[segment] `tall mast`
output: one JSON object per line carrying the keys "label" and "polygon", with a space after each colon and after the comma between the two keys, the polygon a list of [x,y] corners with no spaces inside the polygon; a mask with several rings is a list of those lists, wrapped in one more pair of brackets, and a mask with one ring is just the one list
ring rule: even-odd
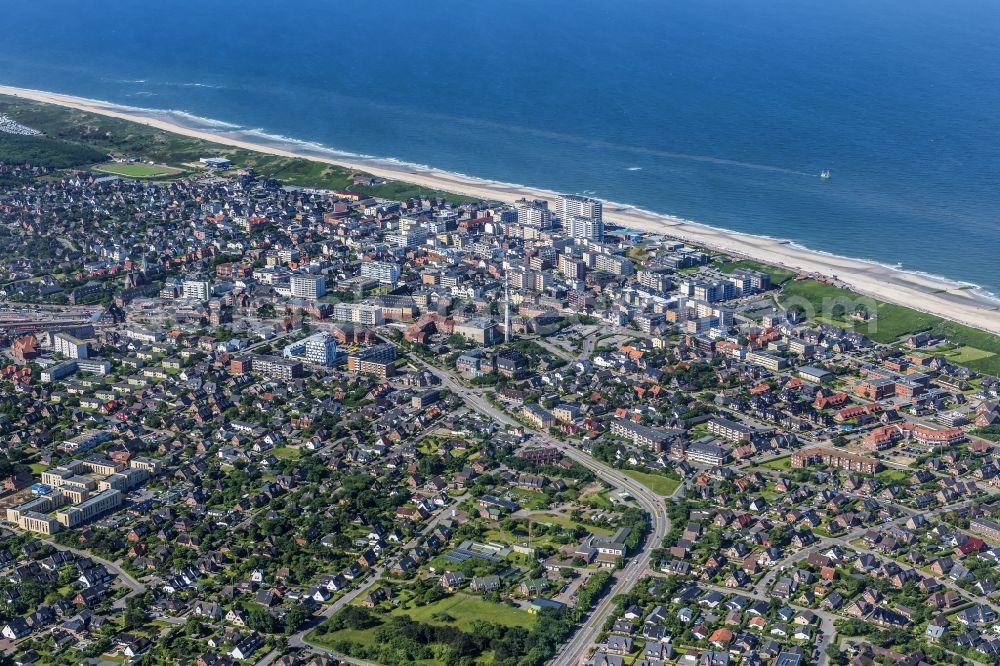
{"label": "tall mast", "polygon": [[505,293],[504,298],[505,302],[504,317],[504,336],[506,344],[510,342],[510,305],[509,282],[508,274],[505,269]]}

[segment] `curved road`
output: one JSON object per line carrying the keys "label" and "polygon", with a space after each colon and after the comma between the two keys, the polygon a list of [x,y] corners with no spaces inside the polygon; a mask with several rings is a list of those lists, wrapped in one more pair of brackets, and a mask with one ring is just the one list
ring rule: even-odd
{"label": "curved road", "polygon": [[124,608],[127,599],[145,592],[146,586],[127,573],[122,567],[110,561],[83,550],[62,545],[50,539],[39,538],[58,550],[70,552],[80,557],[86,558],[103,565],[107,570],[117,575],[118,579],[126,586],[130,588],[130,592],[114,602],[113,608]]}
{"label": "curved road", "polygon": [[[564,446],[553,442],[565,455],[591,470],[602,480],[621,490],[627,491],[650,517],[650,530],[639,552],[633,555],[623,570],[616,572],[614,583],[599,605],[589,615],[586,621],[556,655],[552,663],[562,666],[580,663],[602,628],[614,606],[614,597],[630,588],[647,570],[653,550],[659,547],[663,539],[671,528],[663,498],[621,472],[570,446]],[[440,377],[444,386],[463,399],[466,405],[494,419],[499,423],[517,427],[524,427],[526,431],[551,442],[547,434],[526,427],[492,404],[478,391],[465,386],[451,371],[430,364],[412,355],[411,359]],[[674,495],[682,489],[681,484]]]}

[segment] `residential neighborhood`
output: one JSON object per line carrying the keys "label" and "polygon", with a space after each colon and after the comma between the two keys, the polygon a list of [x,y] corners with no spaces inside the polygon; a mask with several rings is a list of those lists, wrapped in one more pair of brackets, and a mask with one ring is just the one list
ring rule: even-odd
{"label": "residential neighborhood", "polygon": [[786,300],[791,290],[830,279],[797,274],[609,222],[598,201],[577,195],[508,204],[432,195],[390,200],[349,188],[337,192],[293,186],[222,161],[194,177],[154,180],[0,163],[0,477],[4,520],[0,533],[0,647],[11,663],[261,664],[564,664],[604,666],[1000,663],[1000,381],[957,356],[947,338],[876,335],[879,313],[860,304],[826,317]]}

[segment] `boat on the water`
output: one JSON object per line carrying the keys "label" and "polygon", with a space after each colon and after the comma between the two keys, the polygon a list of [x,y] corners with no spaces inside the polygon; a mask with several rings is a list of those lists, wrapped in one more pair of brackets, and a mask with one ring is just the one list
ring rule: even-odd
{"label": "boat on the water", "polygon": [[831,178],[831,172],[828,170],[823,170],[820,174],[820,178],[824,180],[827,180]]}

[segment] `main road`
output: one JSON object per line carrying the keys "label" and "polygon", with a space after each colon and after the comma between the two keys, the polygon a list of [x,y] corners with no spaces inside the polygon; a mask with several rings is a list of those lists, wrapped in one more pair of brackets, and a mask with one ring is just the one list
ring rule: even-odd
{"label": "main road", "polygon": [[[630,589],[647,571],[653,550],[660,547],[662,541],[671,528],[663,498],[633,479],[571,446],[552,442],[568,457],[594,472],[602,480],[616,488],[627,492],[650,517],[651,528],[640,548],[621,571],[616,572],[613,585],[600,604],[587,617],[585,622],[555,656],[553,663],[560,666],[581,663],[581,657],[585,658],[588,649],[593,643],[614,607],[614,597]],[[417,357],[411,356],[412,360],[440,377],[444,386],[462,399],[466,405],[502,424],[522,428],[540,438],[551,442],[551,438],[545,433],[528,428],[492,404],[482,393],[463,384],[451,371],[432,365]],[[684,487],[679,485],[675,495]]]}

